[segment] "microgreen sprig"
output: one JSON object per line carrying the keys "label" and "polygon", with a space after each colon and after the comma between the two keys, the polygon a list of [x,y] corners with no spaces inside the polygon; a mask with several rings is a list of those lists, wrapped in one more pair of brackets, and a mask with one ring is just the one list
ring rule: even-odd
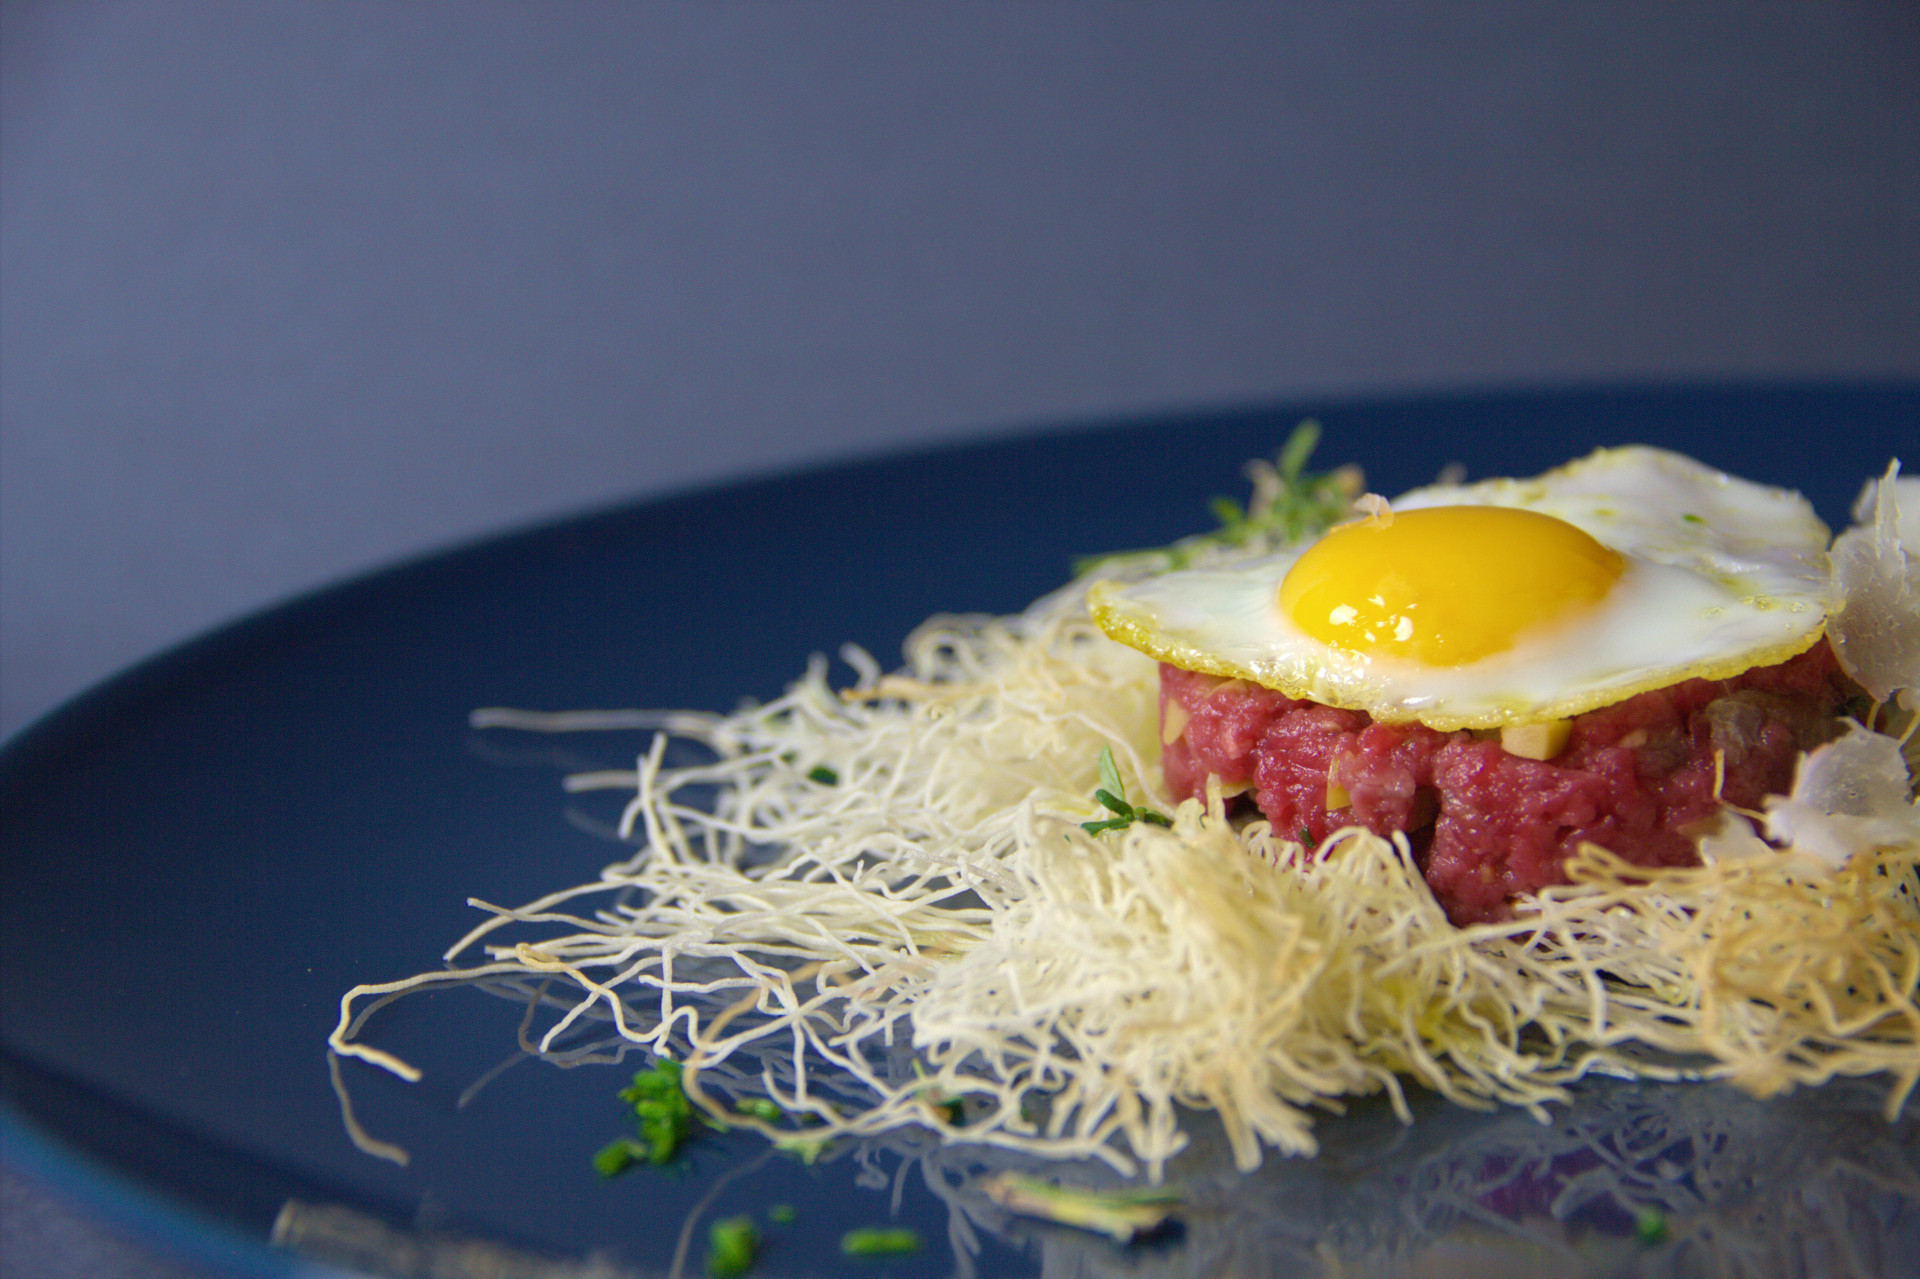
{"label": "microgreen sprig", "polygon": [[1094,799],[1116,816],[1112,818],[1080,824],[1089,835],[1097,836],[1109,831],[1122,829],[1137,821],[1163,826],[1171,826],[1171,820],[1163,814],[1149,809],[1134,806],[1125,797],[1125,791],[1110,747],[1103,747],[1099,760],[1100,787],[1094,793]]}
{"label": "microgreen sprig", "polygon": [[1298,424],[1274,461],[1256,460],[1246,468],[1254,488],[1245,506],[1227,497],[1215,497],[1209,505],[1221,526],[1212,532],[1181,539],[1166,547],[1085,557],[1074,562],[1075,575],[1084,575],[1097,567],[1142,564],[1167,571],[1188,567],[1199,552],[1211,547],[1286,546],[1319,534],[1349,514],[1354,500],[1364,490],[1364,480],[1357,467],[1345,466],[1324,474],[1305,471],[1306,462],[1320,439],[1320,423],[1309,418]]}

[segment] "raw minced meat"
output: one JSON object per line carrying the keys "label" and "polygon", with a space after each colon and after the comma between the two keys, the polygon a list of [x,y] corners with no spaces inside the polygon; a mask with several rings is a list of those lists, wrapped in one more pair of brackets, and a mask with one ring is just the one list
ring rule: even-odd
{"label": "raw minced meat", "polygon": [[1694,837],[1725,802],[1756,810],[1765,795],[1789,791],[1798,753],[1836,735],[1835,717],[1851,689],[1823,641],[1787,663],[1753,669],[1729,680],[1689,680],[1575,717],[1565,750],[1547,762],[1509,755],[1496,736],[1375,722],[1366,714],[1298,700],[1249,683],[1161,665],[1161,723],[1179,728],[1162,756],[1166,782],[1176,798],[1204,797],[1210,773],[1229,791],[1245,790],[1278,831],[1317,842],[1334,829],[1357,824],[1380,834],[1406,831],[1430,887],[1456,924],[1505,918],[1515,895],[1564,881],[1561,865],[1582,843],[1593,842],[1640,866],[1697,865]]}

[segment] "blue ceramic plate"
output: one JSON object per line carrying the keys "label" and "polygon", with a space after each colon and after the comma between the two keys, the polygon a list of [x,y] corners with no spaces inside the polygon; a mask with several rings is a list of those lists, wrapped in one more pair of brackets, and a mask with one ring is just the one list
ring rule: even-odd
{"label": "blue ceramic plate", "polygon": [[[1606,443],[1655,442],[1760,481],[1800,488],[1836,526],[1865,477],[1920,441],[1920,385],[1628,389],[1296,406],[1100,426],[781,477],[605,511],[443,554],[303,598],[156,658],[42,720],[0,753],[6,856],[0,907],[0,1074],[15,1148],[51,1151],[81,1193],[138,1226],[226,1241],[212,1265],[271,1273],[295,1252],[397,1273],[463,1246],[504,1258],[660,1274],[692,1219],[690,1273],[698,1273],[710,1217],[754,1213],[767,1242],[757,1274],[947,1275],[957,1269],[948,1229],[971,1237],[980,1273],[1211,1273],[1230,1258],[1346,1257],[1350,1273],[1394,1258],[1551,1256],[1570,1275],[1581,1263],[1685,1269],[1674,1240],[1730,1230],[1723,1174],[1749,1177],[1742,1202],[1761,1212],[1770,1178],[1828,1197],[1805,1224],[1764,1209],[1775,1232],[1851,1230],[1872,1266],[1915,1246],[1917,1205],[1886,1187],[1916,1184],[1916,1124],[1876,1117],[1877,1093],[1842,1087],[1763,1106],[1717,1089],[1595,1088],[1551,1127],[1428,1106],[1412,1131],[1368,1107],[1322,1124],[1328,1154],[1239,1178],[1208,1142],[1178,1171],[1195,1195],[1183,1222],[1128,1250],[1078,1232],[995,1217],[970,1183],[980,1165],[894,1147],[806,1166],[733,1138],[703,1138],[683,1165],[601,1181],[589,1158],[623,1127],[615,1093],[635,1064],[562,1070],[528,1061],[461,1095],[512,1055],[519,1009],[473,990],[423,995],[382,1012],[374,1038],[431,1070],[411,1087],[350,1061],[343,1074],[366,1127],[412,1150],[405,1169],[366,1156],[346,1139],[323,1045],[347,987],[420,972],[476,920],[466,897],[514,903],[593,876],[614,851],[558,790],[563,769],[626,763],[638,741],[601,735],[526,744],[468,730],[474,706],[727,708],[778,693],[813,654],[852,640],[883,656],[933,611],[1013,611],[1066,578],[1075,554],[1160,543],[1209,525],[1208,497],[1245,494],[1241,462],[1275,450],[1303,415],[1323,421],[1322,464],[1358,460],[1380,492],[1415,486],[1457,460],[1474,476],[1533,473]],[[844,1230],[897,1220],[920,1232],[919,1253],[854,1264],[838,1254]],[[1626,1147],[1622,1158],[1687,1202],[1593,1189],[1601,1150]]]}

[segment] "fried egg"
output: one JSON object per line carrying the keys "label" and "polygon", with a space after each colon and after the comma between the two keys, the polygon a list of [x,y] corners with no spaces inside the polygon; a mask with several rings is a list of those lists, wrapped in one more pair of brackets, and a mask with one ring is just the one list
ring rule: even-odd
{"label": "fried egg", "polygon": [[1181,668],[1252,681],[1295,698],[1366,712],[1384,722],[1418,721],[1440,730],[1498,728],[1563,719],[1690,678],[1722,679],[1795,656],[1821,639],[1829,605],[1828,531],[1801,495],[1729,477],[1677,453],[1637,446],[1602,450],[1538,477],[1418,488],[1310,543],[1228,566],[1178,571],[1132,583],[1097,582],[1087,596],[1095,622],[1112,638]]}

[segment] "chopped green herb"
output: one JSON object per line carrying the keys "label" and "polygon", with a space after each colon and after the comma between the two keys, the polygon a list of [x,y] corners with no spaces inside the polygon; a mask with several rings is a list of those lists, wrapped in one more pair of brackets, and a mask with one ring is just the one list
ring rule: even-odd
{"label": "chopped green herb", "polygon": [[905,1227],[866,1227],[849,1231],[842,1237],[841,1248],[843,1254],[854,1256],[886,1256],[910,1254],[919,1251],[920,1241],[916,1231]]}
{"label": "chopped green herb", "polygon": [[1704,517],[1691,513],[1686,513],[1682,515],[1683,521],[1695,524],[1702,524],[1706,523]]}
{"label": "chopped green herb", "polygon": [[1103,785],[1094,792],[1094,799],[1116,816],[1112,818],[1080,824],[1091,835],[1097,836],[1108,831],[1122,829],[1137,821],[1164,826],[1171,826],[1171,821],[1167,816],[1149,809],[1135,807],[1125,799],[1125,792],[1110,747],[1103,747],[1099,761],[1099,773]]}
{"label": "chopped green herb", "polygon": [[755,1097],[739,1101],[735,1107],[737,1113],[762,1120],[769,1123],[777,1123],[786,1117],[785,1113],[771,1098]]}
{"label": "chopped green herb", "polygon": [[839,777],[836,771],[826,766],[816,766],[808,772],[807,777],[812,781],[825,786],[833,786],[838,784]]}
{"label": "chopped green herb", "polygon": [[771,1206],[767,1211],[767,1215],[770,1220],[779,1224],[790,1224],[797,1220],[797,1213],[791,1204],[780,1203]]}
{"label": "chopped green herb", "polygon": [[713,1223],[709,1232],[709,1251],[706,1261],[706,1272],[717,1279],[730,1279],[743,1274],[753,1265],[761,1243],[759,1231],[748,1216],[738,1216]]}
{"label": "chopped green herb", "polygon": [[1668,1237],[1670,1232],[1667,1217],[1657,1209],[1644,1209],[1636,1216],[1635,1227],[1636,1238],[1643,1244],[1651,1246],[1664,1242]]}
{"label": "chopped green herb", "polygon": [[632,1084],[617,1095],[632,1107],[639,1126],[639,1138],[622,1137],[595,1154],[594,1167],[604,1176],[614,1176],[638,1161],[661,1165],[671,1160],[688,1135],[692,1119],[692,1107],[682,1088],[680,1063],[661,1057],[650,1070],[635,1073]]}
{"label": "chopped green herb", "polygon": [[1221,527],[1213,532],[1179,540],[1168,547],[1087,557],[1074,562],[1075,575],[1083,575],[1101,565],[1126,561],[1149,562],[1162,569],[1186,568],[1198,551],[1215,546],[1241,546],[1264,541],[1280,547],[1320,533],[1345,516],[1364,485],[1358,470],[1347,466],[1329,473],[1307,473],[1305,464],[1319,440],[1320,424],[1310,419],[1299,423],[1274,463],[1256,463],[1250,469],[1255,489],[1245,508],[1228,498],[1216,498],[1209,504]]}
{"label": "chopped green herb", "polygon": [[593,1158],[593,1166],[602,1177],[614,1177],[635,1162],[648,1160],[651,1156],[649,1147],[631,1137],[621,1137],[600,1150]]}
{"label": "chopped green herb", "polygon": [[1304,846],[1310,848],[1314,846],[1314,841],[1309,827],[1303,825],[1298,828],[1297,834],[1298,842]]}

